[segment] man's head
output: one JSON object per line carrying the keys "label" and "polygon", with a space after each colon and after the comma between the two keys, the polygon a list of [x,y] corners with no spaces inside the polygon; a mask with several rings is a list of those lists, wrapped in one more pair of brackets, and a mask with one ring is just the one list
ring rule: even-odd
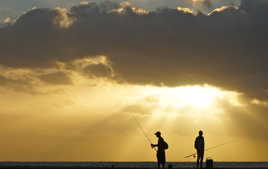
{"label": "man's head", "polygon": [[199,136],[202,136],[203,135],[203,131],[201,129],[199,132]]}
{"label": "man's head", "polygon": [[161,132],[159,131],[158,131],[154,134],[158,137],[162,136],[161,135]]}

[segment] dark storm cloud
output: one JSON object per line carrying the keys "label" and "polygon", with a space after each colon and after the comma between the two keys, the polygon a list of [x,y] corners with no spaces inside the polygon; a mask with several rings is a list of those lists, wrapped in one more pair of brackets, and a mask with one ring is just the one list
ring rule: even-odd
{"label": "dark storm cloud", "polygon": [[80,2],[81,1],[73,0],[22,0],[1,0],[0,3],[0,21],[6,17],[9,17],[16,18],[24,12],[30,9],[35,7],[40,8],[54,8],[59,6],[62,7],[70,7]]}
{"label": "dark storm cloud", "polygon": [[54,72],[56,73],[52,73],[41,75],[39,78],[43,81],[50,84],[59,85],[66,85],[70,84],[68,85],[72,84],[72,81],[68,75],[69,74],[67,74],[63,72]]}
{"label": "dark storm cloud", "polygon": [[1,76],[0,74],[0,87],[4,87],[10,89],[12,89],[16,91],[23,91],[31,93],[35,92],[33,90],[33,88],[31,82],[27,81],[28,80],[14,79],[8,78],[4,76]]}
{"label": "dark storm cloud", "polygon": [[67,11],[63,9],[38,9],[30,11],[21,17],[11,26],[0,29],[0,58],[1,64],[12,67],[42,68],[53,67],[56,61],[68,62],[83,57],[104,55],[109,59],[117,76],[129,83],[158,85],[163,84],[171,86],[189,84],[201,84],[206,83],[233,90],[244,92],[254,97],[267,98],[266,90],[268,83],[266,79],[268,69],[266,65],[268,24],[266,17],[268,13],[268,4],[261,0],[250,1],[244,0],[241,8],[227,7],[216,10],[208,16],[202,14],[194,15],[173,9],[165,8],[149,12],[127,5],[123,6],[115,3],[106,2],[99,5],[92,3],[76,6]]}
{"label": "dark storm cloud", "polygon": [[95,65],[90,65],[86,67],[83,69],[83,73],[87,76],[87,75],[92,76],[90,75],[97,77],[111,77],[112,75],[112,70],[108,67],[102,64],[93,64]]}

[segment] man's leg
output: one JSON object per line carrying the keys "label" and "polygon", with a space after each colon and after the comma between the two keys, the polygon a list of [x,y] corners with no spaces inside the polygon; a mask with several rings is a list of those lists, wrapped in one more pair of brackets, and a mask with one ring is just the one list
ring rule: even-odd
{"label": "man's leg", "polygon": [[160,168],[160,163],[161,165],[160,159],[160,155],[158,150],[157,152],[157,156],[158,168]]}
{"label": "man's leg", "polygon": [[200,158],[200,165],[201,167],[199,168],[202,168],[203,162],[204,153],[203,152]]}
{"label": "man's leg", "polygon": [[196,168],[199,168],[199,158],[200,158],[198,154],[197,159],[196,166],[197,164]]}

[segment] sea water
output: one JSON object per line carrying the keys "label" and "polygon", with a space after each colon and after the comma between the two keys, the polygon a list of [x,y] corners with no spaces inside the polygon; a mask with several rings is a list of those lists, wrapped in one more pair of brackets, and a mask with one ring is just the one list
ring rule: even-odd
{"label": "sea water", "polygon": [[[38,166],[55,167],[55,168],[60,167],[75,167],[79,168],[79,167],[110,168],[154,168],[158,165],[154,162],[0,162],[0,166],[8,166],[6,167],[16,166],[35,167],[38,169]],[[214,162],[214,167],[217,168],[268,168],[268,162]],[[168,167],[177,168],[194,168],[196,163],[192,162],[167,162],[166,166]]]}

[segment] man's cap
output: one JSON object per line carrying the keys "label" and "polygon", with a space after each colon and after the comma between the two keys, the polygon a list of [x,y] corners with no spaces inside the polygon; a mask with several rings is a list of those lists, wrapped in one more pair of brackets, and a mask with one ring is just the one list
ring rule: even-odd
{"label": "man's cap", "polygon": [[162,132],[158,131],[154,134],[157,135],[161,135],[161,133]]}

